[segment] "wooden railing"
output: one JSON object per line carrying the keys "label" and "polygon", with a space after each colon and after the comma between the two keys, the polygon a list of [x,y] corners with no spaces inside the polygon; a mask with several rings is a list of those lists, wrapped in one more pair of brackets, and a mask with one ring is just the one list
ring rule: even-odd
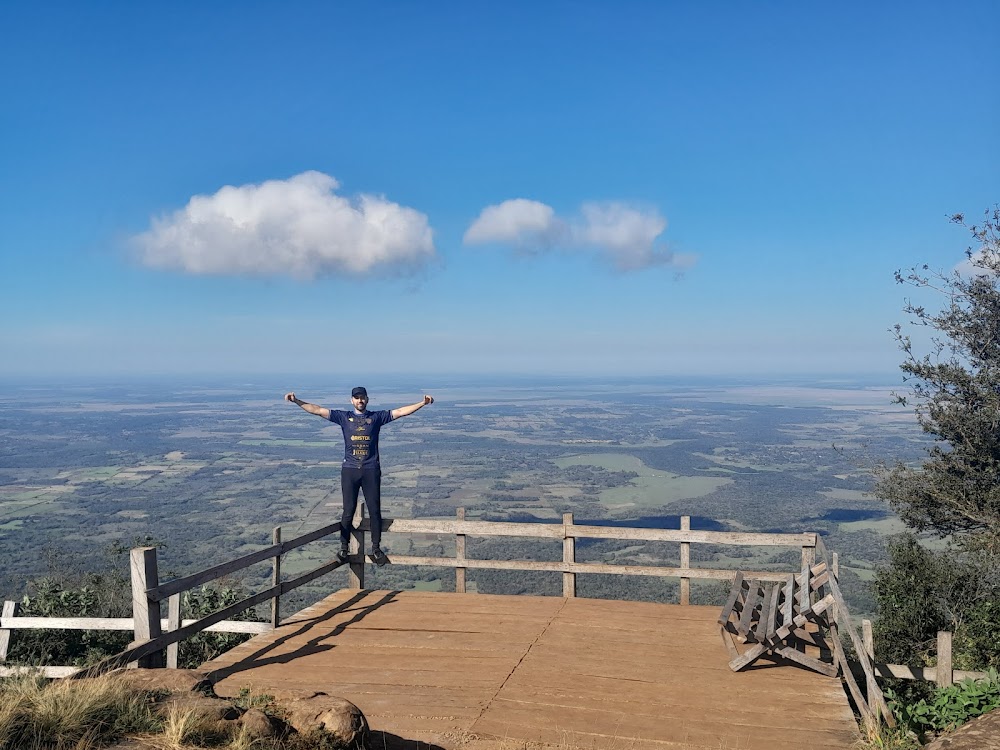
{"label": "wooden railing", "polygon": [[[773,534],[690,530],[690,516],[680,516],[681,529],[661,529],[576,525],[572,513],[563,514],[562,523],[525,523],[464,520],[464,509],[459,508],[456,520],[387,519],[383,521],[383,531],[424,534],[455,534],[455,558],[392,555],[392,563],[400,565],[451,567],[456,569],[456,592],[465,593],[465,572],[470,569],[537,571],[563,573],[563,597],[576,596],[576,576],[582,574],[613,574],[635,576],[680,578],[680,604],[690,604],[690,580],[731,580],[737,571],[690,567],[690,544],[793,547],[800,549],[802,561],[814,560],[817,537],[816,533]],[[628,565],[576,561],[576,543],[577,539],[607,539],[640,542],[675,542],[680,544],[679,566],[675,567]],[[466,540],[468,536],[492,537],[497,536],[561,540],[563,553],[561,561],[494,560],[475,559],[466,557]],[[788,572],[762,572],[747,573],[762,580],[782,581]],[[362,565],[352,586],[364,588]],[[366,519],[360,526],[362,536],[370,527]]]}
{"label": "wooden railing", "polygon": [[[839,561],[836,554],[829,555],[822,540],[817,538],[817,551],[820,561],[825,563],[831,574],[825,584],[833,598],[834,604],[829,611],[829,624],[835,662],[839,665],[845,682],[864,723],[869,726],[876,726],[882,719],[890,726],[895,726],[895,721],[887,705],[883,694],[877,683],[873,660],[859,638],[839,585]],[[841,638],[846,633],[851,643],[866,681],[866,690],[863,694],[856,681]]]}
{"label": "wooden railing", "polygon": [[[952,632],[940,631],[937,638],[937,666],[924,668],[874,662],[875,651],[872,624],[870,620],[861,620],[862,634],[860,639],[839,587],[839,561],[836,553],[828,554],[821,537],[817,544],[817,552],[821,560],[827,562],[832,573],[828,584],[836,602],[831,614],[831,633],[834,646],[834,657],[840,664],[844,679],[863,720],[868,724],[877,723],[882,719],[892,727],[895,723],[876,678],[916,679],[935,681],[940,688],[965,679],[981,679],[989,676],[984,672],[953,670],[951,654]],[[848,662],[840,635],[846,633],[853,647],[858,662]],[[866,683],[866,692],[862,693],[855,679],[853,667],[859,667]]]}
{"label": "wooden railing", "polygon": [[[873,662],[874,671],[877,677],[916,680],[933,681],[940,687],[945,687],[953,683],[968,679],[976,680],[988,678],[989,673],[980,671],[954,670],[952,664],[952,631],[938,631],[936,641],[936,666],[921,667]],[[872,622],[864,618],[862,622],[862,638],[865,650],[874,661],[874,640]]]}
{"label": "wooden railing", "polygon": [[[573,514],[564,514],[561,523],[515,523],[465,520],[464,509],[459,508],[455,520],[383,519],[383,532],[455,536],[455,557],[392,556],[393,565],[450,567],[456,570],[456,592],[466,592],[466,572],[470,569],[544,571],[562,574],[563,596],[575,597],[578,574],[605,574],[680,578],[680,604],[690,603],[690,580],[731,580],[737,571],[690,567],[690,544],[700,544],[799,548],[802,564],[813,564],[819,537],[815,533],[775,534],[690,530],[690,518],[682,515],[679,530],[580,525],[574,523]],[[279,624],[281,596],[347,564],[349,588],[364,589],[366,537],[371,527],[360,506],[355,520],[348,563],[333,559],[287,581],[281,581],[281,560],[290,550],[340,533],[339,521],[283,543],[280,528],[274,529],[271,546],[202,571],[160,583],[156,548],[134,548],[130,554],[133,618],[116,621],[114,627],[134,630],[134,642],[125,650],[75,674],[86,677],[132,663],[144,666],[176,666],[177,643],[199,632],[234,625],[225,619],[270,600],[271,623],[257,624],[267,630]],[[272,560],[272,586],[196,621],[180,620],[180,597],[183,592],[267,560]],[[675,567],[578,562],[576,558],[576,539],[614,539],[637,542],[679,542],[679,564]],[[558,540],[562,543],[562,560],[554,561],[469,559],[466,542],[467,537],[515,537]],[[69,625],[49,617],[47,626],[40,618],[17,618],[5,611],[0,620],[0,643],[19,627],[87,627],[103,630],[108,623],[96,620]],[[745,573],[761,580],[784,580],[788,572],[759,571]],[[166,600],[169,616],[162,618],[161,605]]]}

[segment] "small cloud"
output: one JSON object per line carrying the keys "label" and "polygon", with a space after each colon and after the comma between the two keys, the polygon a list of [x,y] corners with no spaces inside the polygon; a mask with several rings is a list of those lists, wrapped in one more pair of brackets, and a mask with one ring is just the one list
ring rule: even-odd
{"label": "small cloud", "polygon": [[595,251],[620,270],[638,270],[658,265],[670,266],[678,270],[686,270],[695,264],[697,256],[675,254],[658,241],[667,226],[667,220],[654,209],[645,209],[618,202],[589,202],[582,205],[578,216],[567,219],[558,217],[549,205],[525,199],[515,199],[485,208],[464,234],[465,245],[486,244],[508,244],[518,249],[539,252],[556,248],[568,251]]}
{"label": "small cloud", "polygon": [[518,198],[485,208],[477,219],[466,232],[463,239],[465,244],[475,244],[498,243],[511,244],[521,248],[549,246],[563,229],[552,208],[540,202]]}
{"label": "small cloud", "polygon": [[965,260],[955,266],[954,271],[961,276],[967,278],[975,276],[983,276],[1000,275],[1000,248],[983,246],[969,255]]}
{"label": "small cloud", "polygon": [[351,200],[335,193],[340,184],[332,177],[316,171],[308,171],[285,180],[274,180],[237,187],[225,186],[212,195],[195,195],[184,208],[152,221],[151,229],[131,239],[142,262],[149,267],[196,274],[269,276],[284,275],[307,279],[325,275],[364,275],[380,273],[397,274],[412,271],[435,257],[433,234],[426,215],[378,196],[363,194]]}

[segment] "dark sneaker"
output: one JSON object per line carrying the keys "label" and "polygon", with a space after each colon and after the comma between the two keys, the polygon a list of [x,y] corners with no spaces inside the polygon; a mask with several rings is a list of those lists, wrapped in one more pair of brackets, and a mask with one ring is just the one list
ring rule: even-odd
{"label": "dark sneaker", "polygon": [[336,558],[339,562],[344,563],[348,562],[349,554],[347,548],[342,548],[336,553]]}
{"label": "dark sneaker", "polygon": [[384,551],[378,547],[373,547],[370,551],[368,555],[372,562],[380,567],[390,562]]}

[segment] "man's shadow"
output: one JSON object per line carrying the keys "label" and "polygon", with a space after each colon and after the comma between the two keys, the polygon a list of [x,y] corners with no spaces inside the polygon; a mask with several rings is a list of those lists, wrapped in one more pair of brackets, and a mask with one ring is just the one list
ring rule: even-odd
{"label": "man's shadow", "polygon": [[392,591],[384,593],[375,601],[362,605],[354,616],[329,631],[311,639],[293,651],[266,657],[289,640],[306,633],[313,627],[353,608],[375,592],[360,591],[349,599],[319,616],[302,621],[296,629],[286,633],[264,645],[252,654],[231,665],[210,671],[206,676],[214,685],[231,675],[272,664],[288,664],[298,658],[331,650],[336,647],[331,644],[324,644],[323,641],[340,634],[348,627],[359,622],[377,609],[391,603],[396,599],[398,592]]}

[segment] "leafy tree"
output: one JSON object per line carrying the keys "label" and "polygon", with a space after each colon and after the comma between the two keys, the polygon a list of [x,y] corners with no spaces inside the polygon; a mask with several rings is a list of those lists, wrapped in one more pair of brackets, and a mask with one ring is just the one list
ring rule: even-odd
{"label": "leafy tree", "polygon": [[931,663],[937,630],[953,631],[956,668],[979,669],[1000,664],[1000,395],[1000,209],[988,210],[981,225],[968,225],[961,214],[951,219],[971,232],[975,244],[966,251],[966,262],[950,272],[930,271],[926,265],[896,274],[897,282],[942,295],[944,303],[937,312],[911,301],[903,308],[915,328],[929,331],[929,352],[922,354],[900,324],[895,327],[895,335],[905,358],[901,366],[910,394],[896,396],[897,403],[914,406],[918,423],[933,441],[920,465],[882,465],[877,471],[876,494],[889,502],[906,524],[918,532],[929,531],[951,543],[947,550],[934,552],[922,547],[912,534],[899,537],[890,545],[890,564],[878,571],[873,587],[880,615],[874,629],[880,659],[916,665]]}
{"label": "leafy tree", "polygon": [[916,467],[898,463],[881,471],[876,488],[907,524],[918,531],[929,530],[943,537],[953,535],[967,545],[983,546],[1000,554],[1000,207],[986,213],[983,224],[969,226],[961,214],[951,220],[969,229],[976,245],[966,251],[966,263],[950,272],[930,271],[926,265],[896,274],[897,282],[944,295],[944,306],[937,312],[910,301],[904,309],[915,327],[931,330],[930,351],[920,356],[900,324],[894,330],[905,359],[901,366],[911,394],[895,396],[901,405],[913,402],[920,427],[935,440],[922,464]]}

